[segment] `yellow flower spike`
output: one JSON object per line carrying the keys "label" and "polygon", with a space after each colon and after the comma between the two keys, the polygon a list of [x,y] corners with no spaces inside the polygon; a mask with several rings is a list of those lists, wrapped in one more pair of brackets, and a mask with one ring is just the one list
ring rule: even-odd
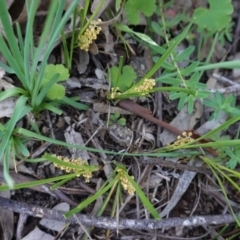
{"label": "yellow flower spike", "polygon": [[142,95],[148,94],[150,90],[154,89],[153,88],[156,84],[155,80],[153,79],[145,79],[141,85],[135,88],[135,91],[139,92]]}
{"label": "yellow flower spike", "polygon": [[[92,173],[91,171],[78,169],[73,168],[60,165],[61,164],[54,163],[54,166],[61,169],[62,170],[66,171],[68,173],[73,172],[77,173],[79,172],[81,173],[77,174],[78,178],[81,174],[84,177],[86,182],[90,182],[90,181],[92,177]],[[64,158],[61,156],[57,156],[58,159],[64,162],[66,162],[79,166],[86,166],[89,164],[86,161],[80,158],[71,160],[70,159],[66,157]]]}
{"label": "yellow flower spike", "polygon": [[97,39],[97,35],[100,33],[101,29],[102,28],[97,25],[100,23],[101,23],[101,19],[96,20],[98,21],[94,21],[90,22],[89,26],[88,27],[83,34],[78,37],[78,44],[80,49],[87,51],[89,50],[89,47],[92,42]]}
{"label": "yellow flower spike", "polygon": [[[117,167],[116,171],[117,171],[120,177],[120,181],[123,188],[123,189],[127,191],[130,196],[133,196],[135,192],[135,189],[128,180],[126,176],[127,172],[123,169],[119,167]],[[134,177],[132,176],[130,177],[134,179]]]}
{"label": "yellow flower spike", "polygon": [[171,145],[169,145],[175,147],[183,145],[187,143],[193,142],[195,140],[192,137],[192,132],[183,132],[182,135],[178,136],[176,141]]}
{"label": "yellow flower spike", "polygon": [[90,181],[92,177],[92,174],[89,170],[89,172],[83,173],[83,178],[84,176],[85,180],[87,183],[90,182]]}

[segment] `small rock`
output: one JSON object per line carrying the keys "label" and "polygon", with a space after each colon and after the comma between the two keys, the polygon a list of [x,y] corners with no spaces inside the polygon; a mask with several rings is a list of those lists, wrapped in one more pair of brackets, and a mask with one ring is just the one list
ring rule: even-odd
{"label": "small rock", "polygon": [[114,124],[110,126],[109,125],[108,132],[109,134],[113,141],[114,141],[120,145],[124,147],[129,146],[131,144],[132,140],[133,132],[128,127],[119,125],[118,124]]}
{"label": "small rock", "polygon": [[149,70],[148,68],[144,57],[138,57],[134,56],[130,58],[129,65],[134,69],[136,73],[139,78],[143,77],[147,72]]}

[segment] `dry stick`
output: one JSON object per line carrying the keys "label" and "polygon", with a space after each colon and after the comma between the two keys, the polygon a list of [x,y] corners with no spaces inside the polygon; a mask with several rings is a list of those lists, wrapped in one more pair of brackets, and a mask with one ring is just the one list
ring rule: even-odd
{"label": "dry stick", "polygon": [[[156,124],[161,126],[171,132],[177,135],[182,135],[183,131],[182,131],[175,127],[167,123],[152,116],[152,115],[151,111],[130,100],[122,100],[118,102],[118,104],[119,106],[131,112],[148,120]],[[211,148],[206,148],[209,152],[216,156],[218,156],[217,152]],[[200,137],[200,136],[197,132],[193,131],[192,134],[192,138],[196,139]],[[201,142],[199,143],[205,143],[210,142],[204,139],[203,139],[199,141]]]}
{"label": "dry stick", "polygon": [[173,133],[174,133],[177,135],[181,135],[182,133],[182,131],[167,123],[154,117],[151,115],[151,111],[137,104],[130,100],[122,100],[118,102],[119,106],[131,112],[148,120],[158,125],[159,125]]}
{"label": "dry stick", "polygon": [[231,86],[236,86],[236,87],[238,86],[239,88],[240,84],[235,82],[232,80],[218,74],[214,73],[213,73],[212,77],[224,84],[227,84]]}
{"label": "dry stick", "polygon": [[[113,218],[107,217],[97,217],[81,214],[76,214],[77,218],[80,220],[83,225],[88,226],[93,226],[105,229],[131,229],[146,230],[167,228],[184,226],[189,227],[194,227],[211,224],[212,225],[227,224],[235,222],[235,220],[232,215],[228,214],[223,215],[203,216],[193,216],[186,218],[180,218],[178,217],[159,220],[143,219],[145,220],[123,219],[119,219],[119,221]],[[12,200],[6,198],[0,197],[0,208],[5,209],[19,213],[24,213],[36,217],[49,219],[66,222],[74,224],[78,224],[76,218],[72,217],[65,219],[63,215],[65,212],[52,209],[37,207],[34,205],[26,203],[19,202]],[[236,213],[236,218],[240,217],[240,213]]]}
{"label": "dry stick", "polygon": [[191,171],[199,173],[208,174],[212,174],[212,171],[209,169],[205,167],[199,167],[188,165],[181,164],[176,162],[169,161],[158,158],[151,158],[143,156],[145,157],[139,157],[138,162],[141,164],[147,164],[160,165],[164,167],[175,169]]}

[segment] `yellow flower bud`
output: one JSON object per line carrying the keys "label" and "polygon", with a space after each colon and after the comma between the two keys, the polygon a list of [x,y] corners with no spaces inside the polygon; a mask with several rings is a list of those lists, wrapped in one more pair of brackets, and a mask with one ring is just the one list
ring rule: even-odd
{"label": "yellow flower bud", "polygon": [[82,35],[78,36],[78,44],[80,49],[87,51],[89,50],[89,47],[92,42],[97,39],[97,35],[100,33],[101,29],[102,28],[97,25],[100,23],[101,23],[101,19],[96,20],[98,21],[91,21],[88,27]]}

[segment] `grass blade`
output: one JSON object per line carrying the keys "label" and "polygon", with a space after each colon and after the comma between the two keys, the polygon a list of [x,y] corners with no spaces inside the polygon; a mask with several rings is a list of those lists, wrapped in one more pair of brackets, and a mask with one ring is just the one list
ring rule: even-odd
{"label": "grass blade", "polygon": [[136,194],[138,195],[140,199],[143,204],[151,214],[154,218],[158,220],[161,219],[158,212],[156,210],[153,206],[151,202],[149,200],[145,195],[141,189],[135,181],[127,174],[124,176],[126,176],[128,180],[132,185],[135,189],[136,190]]}
{"label": "grass blade", "polygon": [[18,44],[13,31],[12,24],[10,21],[10,17],[8,13],[8,10],[6,5],[6,1],[0,1],[0,17],[2,25],[4,29],[5,34],[8,41],[8,44],[11,50],[11,52],[13,56],[16,61],[18,66],[23,70],[23,58],[20,51]]}
{"label": "grass blade", "polygon": [[75,214],[79,212],[94,201],[99,197],[103,195],[105,193],[118,181],[119,181],[119,176],[116,176],[112,181],[107,184],[107,186],[103,187],[100,189],[93,195],[89,197],[78,205],[77,207],[64,214],[65,217],[68,218]]}

